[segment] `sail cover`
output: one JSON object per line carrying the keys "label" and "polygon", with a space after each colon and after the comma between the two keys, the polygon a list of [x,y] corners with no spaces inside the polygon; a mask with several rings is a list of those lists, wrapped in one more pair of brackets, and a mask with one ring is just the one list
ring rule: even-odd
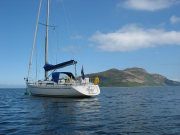
{"label": "sail cover", "polygon": [[46,70],[44,71],[48,71],[56,69],[65,67],[71,65],[78,63],[77,62],[73,60],[69,60],[71,61],[64,62],[56,65],[46,64],[45,64],[43,68]]}
{"label": "sail cover", "polygon": [[52,81],[56,82],[57,83],[58,83],[59,77],[60,74],[64,74],[68,75],[68,76],[73,78],[74,79],[75,79],[74,75],[70,72],[54,72],[52,75]]}

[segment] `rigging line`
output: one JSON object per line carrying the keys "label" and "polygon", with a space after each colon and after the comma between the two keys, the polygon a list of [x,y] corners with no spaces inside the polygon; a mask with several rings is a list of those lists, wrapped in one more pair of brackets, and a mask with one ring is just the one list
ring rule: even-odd
{"label": "rigging line", "polygon": [[[38,64],[38,71],[40,71],[40,67],[42,63],[42,53],[43,51],[42,51],[43,49],[41,49],[41,53],[40,53],[40,59]],[[38,78],[39,78],[39,74],[38,74]],[[42,46],[43,47],[43,46]],[[39,72],[38,72],[39,73]]]}
{"label": "rigging line", "polygon": [[32,72],[30,72],[32,76],[33,80],[35,80],[34,76]]}
{"label": "rigging line", "polygon": [[[45,47],[44,44],[46,43],[44,42],[45,40],[44,39],[41,45],[40,59],[39,59],[39,63],[38,63],[38,70],[39,72],[38,72],[38,79],[40,75],[40,71],[41,71],[40,68],[43,68],[41,67],[42,63],[45,63],[42,61],[43,60],[43,57],[45,54],[44,50],[46,49],[44,48]],[[46,31],[45,30],[44,37],[46,37]],[[44,49],[43,48],[44,48]],[[42,72],[41,73],[42,73]]]}
{"label": "rigging line", "polygon": [[66,0],[67,7],[69,14],[71,22],[73,27],[73,31],[75,35],[76,36],[77,36],[73,23],[71,15],[69,9],[67,2]]}
{"label": "rigging line", "polygon": [[[63,45],[63,47],[68,48],[69,48],[69,51],[73,54],[73,52],[74,51],[70,50],[70,47],[65,46],[65,45],[61,44],[62,45]],[[64,44],[66,44],[64,40],[63,40],[64,39],[59,36],[61,40],[62,41],[63,41]]]}
{"label": "rigging line", "polygon": [[[34,76],[32,72],[31,73],[33,79],[34,81]],[[45,72],[42,72],[38,71],[42,74]],[[32,70],[35,70],[33,67]]]}
{"label": "rigging line", "polygon": [[[39,62],[38,62],[38,71],[40,70],[40,63],[42,63],[42,54],[44,49],[43,49],[44,42],[43,45],[41,45],[41,52],[40,52],[40,58],[39,58]],[[38,74],[38,78],[39,78],[39,74]],[[38,72],[39,73],[39,72]]]}
{"label": "rigging line", "polygon": [[55,71],[56,70],[58,69],[54,69],[51,74],[48,75],[47,80]]}
{"label": "rigging line", "polygon": [[38,24],[39,24],[50,27],[57,27],[59,26],[54,26],[48,25],[41,23],[38,22]]}
{"label": "rigging line", "polygon": [[[67,8],[69,13],[70,19],[73,27],[73,31],[75,35],[75,38],[77,36],[74,26],[71,15],[69,9],[67,2],[66,0],[66,2]],[[81,58],[84,66],[84,63],[82,55],[79,44],[78,40],[76,40],[78,47],[78,48],[80,52]]]}
{"label": "rigging line", "polygon": [[[62,1],[63,7],[65,16],[68,29],[70,39],[71,43],[71,47],[72,46],[72,42],[70,34],[70,32],[68,24],[67,18],[64,5],[63,0]],[[73,52],[73,57],[74,55],[74,50]]]}
{"label": "rigging line", "polygon": [[[57,30],[57,48],[56,59],[56,63],[57,65],[58,55],[58,27]],[[57,27],[58,25],[58,15],[59,17],[58,12],[58,3],[57,6]]]}
{"label": "rigging line", "polygon": [[[39,60],[39,64],[38,64],[38,71],[42,71],[40,70],[41,63],[44,63],[42,62],[42,56],[43,56],[43,53],[44,51],[43,51],[44,50],[43,48],[44,48],[44,43],[43,42],[41,46],[42,46],[41,53],[40,53],[40,60]],[[38,74],[38,78],[39,78],[39,74]],[[38,72],[39,73],[39,72]]]}
{"label": "rigging line", "polygon": [[38,38],[36,38],[36,81],[37,79],[37,42]]}
{"label": "rigging line", "polygon": [[[32,68],[32,70],[37,70],[33,68]],[[37,71],[43,73],[45,72]]]}
{"label": "rigging line", "polygon": [[49,58],[48,56],[49,60],[48,58],[48,63],[52,63],[52,59],[51,54],[52,53],[51,48],[52,50],[51,43],[51,38],[50,37],[53,36],[49,34],[48,38],[49,37],[49,38],[48,41],[49,39],[48,48],[48,54]]}
{"label": "rigging line", "polygon": [[27,79],[29,76],[29,75],[31,67],[32,59],[33,55],[34,45],[36,37],[37,29],[39,18],[40,11],[41,7],[41,4],[42,0],[40,0],[40,2],[38,14],[36,25],[34,37],[33,44],[32,48],[30,61],[29,66],[28,75]]}
{"label": "rigging line", "polygon": [[[51,44],[52,38],[52,34],[50,35],[49,33],[49,48],[48,46],[49,51],[49,55],[48,55],[50,58],[50,63],[52,63],[52,54],[51,56],[52,52],[52,42]],[[48,63],[49,63],[49,62],[48,61]]]}
{"label": "rigging line", "polygon": [[54,34],[51,34],[50,47],[49,46],[51,54],[50,56],[51,62],[52,63],[54,63],[54,59],[53,50],[53,40]]}

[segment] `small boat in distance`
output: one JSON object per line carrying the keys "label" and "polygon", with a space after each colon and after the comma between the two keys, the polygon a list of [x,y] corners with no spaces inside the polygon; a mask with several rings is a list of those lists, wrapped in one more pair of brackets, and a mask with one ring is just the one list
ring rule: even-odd
{"label": "small boat in distance", "polygon": [[[30,81],[29,76],[30,71],[31,67],[32,58],[33,54],[34,44],[36,36],[37,27],[38,23],[40,10],[41,6],[41,1],[43,0],[40,0],[40,3],[38,15],[35,32],[34,36],[34,40],[32,49],[30,62],[29,66],[28,77],[26,78],[26,82],[27,88],[31,94],[31,95],[36,96],[45,96],[64,97],[89,97],[94,96],[100,94],[100,89],[98,85],[99,81],[99,78],[97,77],[93,79],[87,78],[84,77],[84,75],[83,66],[81,72],[82,77],[76,77],[70,72],[55,72],[56,70],[67,66],[74,65],[75,65],[75,73],[76,71],[76,67],[77,61],[73,60],[72,60],[55,65],[53,65],[49,64],[47,59],[48,43],[48,36],[49,16],[49,0],[47,0],[47,14],[46,33],[45,52],[45,63],[44,67],[45,73],[45,78],[42,80]],[[48,71],[52,71],[53,72],[48,75]],[[61,77],[65,75],[68,77]],[[48,79],[51,77],[52,75],[52,79]]]}

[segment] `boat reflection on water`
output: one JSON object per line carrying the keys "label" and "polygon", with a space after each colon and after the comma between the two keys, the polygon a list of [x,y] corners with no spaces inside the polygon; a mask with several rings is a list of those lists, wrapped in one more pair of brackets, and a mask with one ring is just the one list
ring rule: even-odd
{"label": "boat reflection on water", "polygon": [[78,133],[82,127],[87,126],[91,127],[93,122],[95,121],[95,119],[99,118],[99,109],[100,107],[99,102],[99,98],[95,98],[91,97],[92,98],[61,98],[41,97],[35,97],[31,96],[31,101],[35,103],[29,105],[29,108],[27,105],[27,110],[31,110],[29,109],[34,108],[33,110],[38,110],[34,112],[33,112],[28,115],[28,122],[30,127],[28,127],[32,130],[35,128],[43,133],[49,133],[53,131],[55,133],[73,133],[75,132],[71,129],[77,130],[75,129],[79,130],[75,133]]}

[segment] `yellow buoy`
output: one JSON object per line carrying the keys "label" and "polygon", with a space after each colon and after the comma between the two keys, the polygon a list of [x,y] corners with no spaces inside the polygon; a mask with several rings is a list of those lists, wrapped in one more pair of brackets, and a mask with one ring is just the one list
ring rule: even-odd
{"label": "yellow buoy", "polygon": [[97,85],[99,83],[99,79],[100,78],[96,77],[94,79],[94,85]]}
{"label": "yellow buoy", "polygon": [[67,78],[67,84],[68,82],[68,76]]}

